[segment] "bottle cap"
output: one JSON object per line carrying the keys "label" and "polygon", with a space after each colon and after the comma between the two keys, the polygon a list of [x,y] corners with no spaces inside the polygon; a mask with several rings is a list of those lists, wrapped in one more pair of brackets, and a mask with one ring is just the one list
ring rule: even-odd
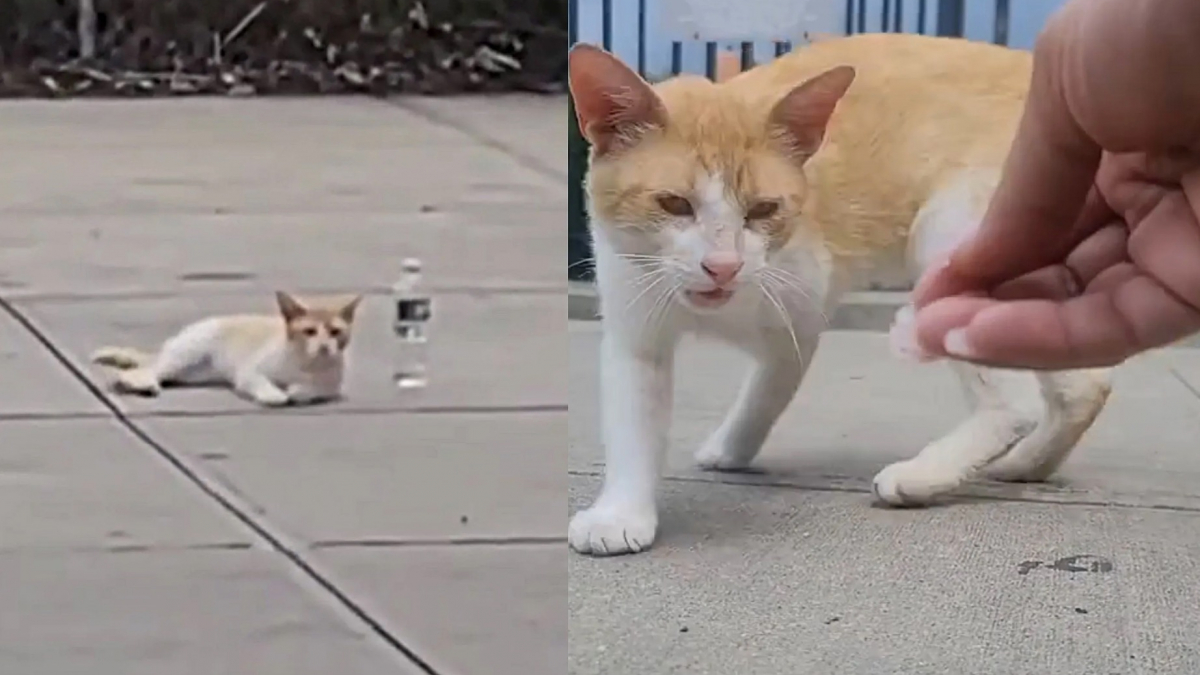
{"label": "bottle cap", "polygon": [[422,264],[420,260],[416,258],[406,258],[402,260],[401,265],[402,271],[407,272],[420,272],[422,268]]}

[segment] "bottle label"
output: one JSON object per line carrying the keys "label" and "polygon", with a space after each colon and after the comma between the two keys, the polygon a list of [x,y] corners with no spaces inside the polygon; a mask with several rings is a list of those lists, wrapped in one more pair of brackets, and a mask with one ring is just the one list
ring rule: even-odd
{"label": "bottle label", "polygon": [[411,298],[396,300],[396,322],[424,322],[429,320],[431,316],[431,302],[429,298]]}

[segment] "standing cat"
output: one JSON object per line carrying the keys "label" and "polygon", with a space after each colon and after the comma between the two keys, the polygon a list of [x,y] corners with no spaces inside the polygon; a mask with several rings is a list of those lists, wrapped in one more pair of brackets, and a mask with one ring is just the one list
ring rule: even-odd
{"label": "standing cat", "polygon": [[[600,354],[602,431],[606,454],[605,485],[592,507],[573,516],[568,541],[576,551],[597,555],[639,552],[652,544],[657,530],[656,486],[668,441],[674,349],[685,331],[715,337],[748,352],[757,361],[726,418],[695,454],[700,467],[717,471],[743,469],[756,457],[773,425],[794,396],[839,296],[866,268],[900,266],[913,279],[970,233],[982,217],[1021,113],[1030,75],[1030,54],[962,40],[898,34],[877,34],[825,40],[718,84],[684,75],[652,87],[614,57],[595,47],[579,45],[570,54],[570,84],[582,132],[593,144],[587,185],[604,332]],[[874,495],[890,505],[922,505],[952,491],[977,473],[1007,481],[1043,481],[1060,465],[1102,408],[1110,391],[1108,370],[1032,373],[954,364],[974,411],[966,420],[911,459],[886,466],[873,480]]]}
{"label": "standing cat", "polygon": [[345,366],[345,353],[349,343],[354,315],[362,296],[332,306],[303,304],[288,293],[277,292],[277,300],[281,316],[257,315],[239,315],[212,317],[191,324],[163,343],[157,354],[149,356],[131,348],[105,347],[92,354],[92,362],[117,369],[114,387],[119,391],[155,397],[165,385],[196,385],[217,384],[231,387],[239,394],[263,406],[281,406],[293,403],[316,403],[340,398]]}

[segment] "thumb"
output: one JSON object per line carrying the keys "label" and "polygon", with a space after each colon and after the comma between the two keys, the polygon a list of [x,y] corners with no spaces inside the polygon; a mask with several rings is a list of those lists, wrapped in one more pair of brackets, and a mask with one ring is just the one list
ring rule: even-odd
{"label": "thumb", "polygon": [[1094,181],[1102,149],[1083,131],[1067,105],[1068,77],[1073,70],[1073,24],[1052,21],[1035,46],[1032,81],[1026,105],[998,186],[976,234],[952,254],[944,266],[924,277],[913,294],[918,308],[943,297],[986,291],[1003,282],[1061,260],[1069,250],[1080,214]]}

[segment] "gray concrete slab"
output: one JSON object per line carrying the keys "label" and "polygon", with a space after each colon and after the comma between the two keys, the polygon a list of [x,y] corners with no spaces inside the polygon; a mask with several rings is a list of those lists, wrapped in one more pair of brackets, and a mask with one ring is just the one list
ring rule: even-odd
{"label": "gray concrete slab", "polygon": [[472,209],[442,212],[348,215],[340,214],[117,216],[0,218],[0,289],[10,298],[26,298],[246,291],[272,291],[276,288],[320,289],[386,289],[396,280],[401,258],[415,255],[423,260],[430,289],[557,290],[563,288],[561,258],[566,242],[566,230],[546,223],[561,223],[561,212],[548,207],[521,205],[488,210]]}
{"label": "gray concrete slab", "polygon": [[510,94],[499,96],[475,96],[444,98],[424,97],[399,97],[391,100],[400,106],[415,111],[522,156],[530,158],[540,168],[559,173],[564,180],[567,174],[568,135],[567,125],[575,122],[569,116],[567,97],[563,95]]}
{"label": "gray concrete slab", "polygon": [[[567,577],[565,545],[493,547],[428,547],[380,550],[350,549],[321,551],[320,560],[336,573],[347,589],[375,609],[396,632],[420,653],[430,654],[430,662],[439,673],[458,675],[550,675],[564,672],[568,642],[566,614]],[[657,672],[614,670],[606,673]]]}
{"label": "gray concrete slab", "polygon": [[[390,381],[394,345],[390,322],[392,311],[386,297],[368,297],[361,306],[351,347],[346,399],[331,407],[358,410],[393,410],[412,407],[562,406],[566,401],[567,344],[564,335],[566,323],[566,297],[559,294],[447,294],[436,296],[429,336],[430,384],[426,391],[398,393]],[[113,344],[151,349],[188,323],[210,315],[243,312],[275,312],[274,294],[264,292],[251,295],[214,294],[165,299],[131,299],[106,301],[18,303],[19,307],[78,363],[87,370],[98,384],[108,386],[105,369],[86,365],[88,355],[99,346]],[[117,404],[134,413],[176,412],[187,413],[260,410],[224,389],[175,389],[153,399],[114,395]]]}
{"label": "gray concrete slab", "polygon": [[233,674],[346,675],[417,674],[421,671],[394,652],[377,645],[374,639],[346,626],[323,605],[302,591],[269,555],[255,551],[196,551],[66,555],[0,554],[0,659],[6,673],[29,675],[62,675],[68,673],[110,673],[124,675],[228,675]]}
{"label": "gray concrete slab", "polygon": [[[757,462],[766,475],[716,476],[692,469],[691,454],[718,425],[744,373],[744,358],[729,349],[714,343],[685,344],[677,360],[676,405],[668,473],[703,479],[868,491],[873,475],[886,464],[915,455],[922,447],[961,420],[967,411],[955,378],[944,364],[913,364],[890,356],[884,334],[849,331],[827,333],[799,395],[780,421]],[[1172,364],[1194,358],[1194,350],[1169,350],[1135,359],[1118,370],[1112,397],[1105,411],[1052,482],[1045,485],[982,484],[968,488],[964,493],[1019,499],[1132,504],[1169,507],[1200,507],[1200,455],[1194,451],[1200,433],[1200,400],[1171,372]],[[596,410],[598,327],[594,322],[571,322],[570,435],[569,465],[573,470],[594,473],[603,469]]]}
{"label": "gray concrete slab", "polygon": [[[1090,675],[1097,673],[1180,674],[1200,671],[1197,579],[1200,575],[1200,518],[1197,514],[1135,508],[1103,508],[989,501],[928,510],[869,509],[861,496],[790,489],[671,482],[664,489],[663,537],[648,554],[599,560],[573,555],[569,558],[569,674],[652,673],[775,675],[782,673],[830,673],[932,675],[1043,673]],[[597,486],[591,478],[572,481],[572,510],[584,507]],[[1113,565],[1110,572],[1096,558],[1068,559],[1080,555],[1098,556]]]}
{"label": "gray concrete slab", "polygon": [[[51,356],[50,352],[20,325],[6,314],[0,312],[0,418],[16,416],[43,415],[104,414],[104,407]],[[0,448],[5,447],[0,440]]]}
{"label": "gray concrete slab", "polygon": [[494,206],[515,203],[566,203],[563,185],[454,129],[435,126],[394,106],[366,98],[238,101],[200,98],[138,102],[76,101],[61,105],[56,103],[12,102],[0,106],[0,152],[7,158],[0,172],[0,223],[36,214],[323,213],[352,218],[355,213],[413,213],[425,204]]}
{"label": "gray concrete slab", "polygon": [[150,449],[114,421],[103,419],[59,420],[0,422],[0,558],[12,551],[119,550],[150,548],[197,548],[250,546],[249,532],[165,464]]}
{"label": "gray concrete slab", "polygon": [[566,501],[561,442],[566,435],[566,413],[435,415],[389,414],[385,415],[237,416],[203,419],[152,419],[139,422],[155,438],[204,466],[205,471],[255,506],[264,517],[303,541],[332,546],[356,541],[393,542],[565,537],[565,524],[559,507]]}

